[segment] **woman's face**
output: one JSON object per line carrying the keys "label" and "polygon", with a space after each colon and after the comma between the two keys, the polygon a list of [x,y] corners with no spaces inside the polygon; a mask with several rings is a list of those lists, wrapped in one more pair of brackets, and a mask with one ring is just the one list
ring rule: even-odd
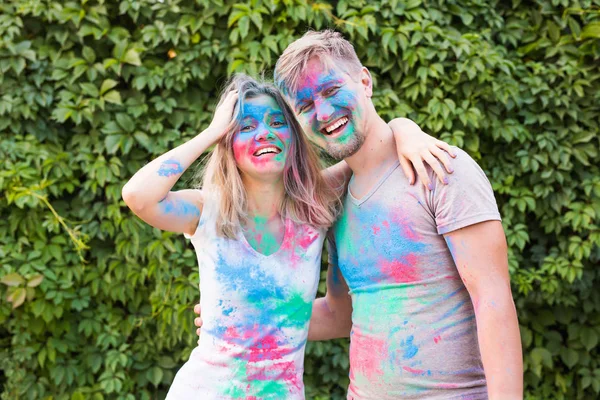
{"label": "woman's face", "polygon": [[233,152],[236,163],[242,174],[261,180],[277,178],[281,178],[290,146],[292,142],[291,129],[280,107],[272,97],[267,95],[261,95],[245,100],[240,117],[240,130],[233,135]]}

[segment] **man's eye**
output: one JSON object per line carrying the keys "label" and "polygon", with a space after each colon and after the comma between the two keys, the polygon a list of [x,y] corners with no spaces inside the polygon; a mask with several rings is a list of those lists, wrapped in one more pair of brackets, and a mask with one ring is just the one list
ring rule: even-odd
{"label": "man's eye", "polygon": [[329,88],[324,91],[324,95],[329,96],[337,92],[339,88],[338,86],[334,86],[334,87]]}
{"label": "man's eye", "polygon": [[301,105],[298,112],[303,113],[309,110],[312,104],[313,103],[306,103],[302,105]]}

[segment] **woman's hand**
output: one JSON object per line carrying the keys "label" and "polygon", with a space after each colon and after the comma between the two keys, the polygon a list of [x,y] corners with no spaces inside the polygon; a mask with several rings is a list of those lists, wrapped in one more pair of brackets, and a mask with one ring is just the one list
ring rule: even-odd
{"label": "woman's hand", "polygon": [[234,109],[239,97],[237,90],[233,90],[226,94],[225,99],[217,106],[212,120],[209,126],[208,130],[214,137],[215,142],[220,140],[226,133],[228,127],[232,121]]}
{"label": "woman's hand", "polygon": [[397,150],[401,166],[411,185],[415,183],[415,170],[422,183],[431,190],[432,186],[429,176],[425,167],[424,162],[428,164],[442,183],[448,184],[448,179],[441,165],[442,163],[448,173],[453,173],[450,161],[447,155],[448,153],[452,158],[456,157],[450,145],[423,132],[419,126],[411,120],[406,118],[397,118],[388,123],[393,132],[396,143]]}

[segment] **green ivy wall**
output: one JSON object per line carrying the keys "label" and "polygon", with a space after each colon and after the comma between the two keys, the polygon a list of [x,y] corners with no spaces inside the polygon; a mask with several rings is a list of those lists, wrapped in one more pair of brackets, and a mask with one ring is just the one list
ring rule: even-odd
{"label": "green ivy wall", "polygon": [[[220,87],[232,71],[270,72],[283,48],[309,28],[335,27],[353,42],[360,57],[375,75],[375,104],[384,117],[406,116],[415,120],[429,133],[464,148],[480,163],[493,183],[507,235],[514,295],[519,312],[525,359],[526,398],[536,399],[593,399],[600,394],[600,268],[600,173],[599,138],[600,108],[600,0],[407,0],[309,2],[297,0],[251,1],[245,4],[220,0],[79,0],[7,0],[0,5],[0,139],[2,167],[0,171],[0,389],[3,399],[162,399],[174,375],[195,344],[192,307],[198,299],[196,258],[184,237],[148,227],[127,210],[119,195],[124,182],[145,162],[198,133],[210,120]],[[311,343],[307,350],[306,379],[308,399],[342,399],[347,382],[347,341]]]}

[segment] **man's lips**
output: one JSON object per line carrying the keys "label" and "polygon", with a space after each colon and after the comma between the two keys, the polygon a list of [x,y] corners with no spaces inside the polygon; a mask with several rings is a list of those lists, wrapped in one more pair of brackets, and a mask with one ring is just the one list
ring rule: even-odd
{"label": "man's lips", "polygon": [[281,153],[282,150],[278,147],[274,145],[270,144],[268,145],[264,145],[259,147],[253,152],[253,156],[258,157],[265,156],[263,155],[270,154],[277,154]]}
{"label": "man's lips", "polygon": [[328,136],[336,133],[342,129],[347,124],[349,120],[347,116],[343,116],[341,117],[336,119],[331,122],[320,129],[320,132]]}

